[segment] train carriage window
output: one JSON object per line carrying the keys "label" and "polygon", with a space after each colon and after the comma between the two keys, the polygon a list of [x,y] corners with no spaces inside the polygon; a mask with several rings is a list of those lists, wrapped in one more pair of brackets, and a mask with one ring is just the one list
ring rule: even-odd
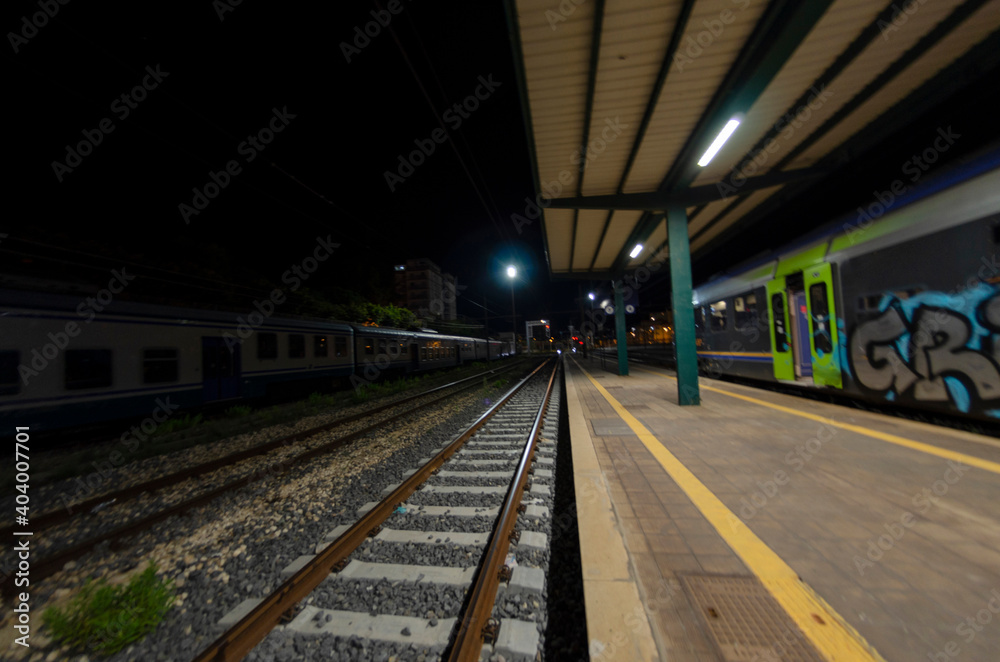
{"label": "train carriage window", "polygon": [[870,295],[858,297],[857,304],[858,311],[877,311],[883,295],[879,294]]}
{"label": "train carriage window", "polygon": [[336,357],[347,357],[347,338],[343,336],[336,336],[334,339],[334,349]]}
{"label": "train carriage window", "polygon": [[420,360],[423,361],[427,360],[427,348],[425,347],[420,347]]}
{"label": "train carriage window", "polygon": [[265,333],[257,332],[257,359],[276,359],[278,355],[278,348],[277,335],[274,333]]}
{"label": "train carriage window", "polygon": [[709,318],[710,326],[713,331],[724,331],[727,325],[726,312],[726,301],[722,300],[709,305]]}
{"label": "train carriage window", "polygon": [[697,305],[694,309],[694,315],[695,325],[696,329],[704,329],[704,316],[703,307]]}
{"label": "train carriage window", "polygon": [[328,356],[328,349],[327,337],[316,335],[314,338],[314,357],[319,358],[324,358]]}
{"label": "train carriage window", "polygon": [[756,327],[759,323],[757,303],[756,295],[751,293],[734,299],[734,311],[736,328],[740,329]]}
{"label": "train carriage window", "polygon": [[379,339],[378,344],[378,351],[379,355],[385,355],[387,352],[387,343],[385,339]]}
{"label": "train carriage window", "polygon": [[289,344],[289,352],[288,354],[289,358],[305,358],[305,337],[301,334],[289,334],[288,338]]}
{"label": "train carriage window", "polygon": [[374,355],[375,351],[374,338],[365,338],[365,355]]}
{"label": "train carriage window", "polygon": [[178,351],[175,347],[166,349],[146,349],[143,353],[143,383],[165,383],[178,381]]}
{"label": "train carriage window", "polygon": [[65,356],[65,388],[70,390],[107,387],[112,385],[112,349],[100,349],[98,350],[67,350]]}
{"label": "train carriage window", "polygon": [[15,394],[20,391],[20,382],[18,372],[18,366],[20,363],[20,351],[0,351],[0,395],[6,395]]}
{"label": "train carriage window", "polygon": [[809,288],[810,309],[813,320],[813,335],[814,347],[817,352],[828,353],[832,351],[832,343],[830,330],[829,309],[827,297],[827,288],[826,283],[821,282],[812,284]]}

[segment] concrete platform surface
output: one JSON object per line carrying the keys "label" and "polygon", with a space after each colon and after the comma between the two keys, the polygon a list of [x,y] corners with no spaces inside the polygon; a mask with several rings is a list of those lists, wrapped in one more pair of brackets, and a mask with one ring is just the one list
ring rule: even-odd
{"label": "concrete platform surface", "polygon": [[[600,360],[567,357],[567,387],[590,652],[592,660],[722,660],[720,646],[709,633],[713,615],[696,606],[687,589],[689,575],[750,577],[765,588],[793,632],[829,660],[1000,660],[1000,442],[995,439],[708,379],[701,379],[701,406],[678,407],[676,382],[667,370],[631,365],[627,378],[601,370]],[[758,659],[780,658],[784,644],[775,635],[773,644],[757,649]]]}

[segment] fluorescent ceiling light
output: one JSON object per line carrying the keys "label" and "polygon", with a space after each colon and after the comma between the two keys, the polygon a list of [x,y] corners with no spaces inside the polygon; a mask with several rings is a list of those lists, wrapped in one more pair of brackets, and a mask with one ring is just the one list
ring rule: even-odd
{"label": "fluorescent ceiling light", "polygon": [[709,163],[740,124],[739,120],[731,119],[720,132],[714,141],[698,162],[699,166],[704,167]]}
{"label": "fluorescent ceiling light", "polygon": [[630,253],[630,258],[636,258],[643,249],[643,244],[637,244]]}

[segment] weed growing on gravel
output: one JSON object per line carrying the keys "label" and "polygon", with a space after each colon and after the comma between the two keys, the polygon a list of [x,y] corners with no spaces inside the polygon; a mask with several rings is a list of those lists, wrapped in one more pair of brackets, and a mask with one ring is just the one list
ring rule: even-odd
{"label": "weed growing on gravel", "polygon": [[143,637],[160,622],[174,601],[172,580],[163,580],[156,576],[157,565],[151,563],[142,573],[135,575],[125,586],[111,586],[103,579],[85,584],[65,608],[48,607],[43,614],[43,621],[51,631],[53,640],[59,644],[105,656],[111,655]]}
{"label": "weed growing on gravel", "polygon": [[165,435],[182,430],[191,428],[200,424],[202,420],[202,414],[197,414],[196,416],[186,415],[182,417],[174,417],[167,420],[159,425],[153,434],[154,437]]}
{"label": "weed growing on gravel", "polygon": [[243,405],[229,407],[225,412],[226,416],[230,418],[238,418],[248,416],[252,411],[251,407]]}
{"label": "weed growing on gravel", "polygon": [[336,398],[332,395],[322,394],[318,392],[314,392],[309,395],[308,401],[308,405],[313,408],[330,407],[336,405]]}

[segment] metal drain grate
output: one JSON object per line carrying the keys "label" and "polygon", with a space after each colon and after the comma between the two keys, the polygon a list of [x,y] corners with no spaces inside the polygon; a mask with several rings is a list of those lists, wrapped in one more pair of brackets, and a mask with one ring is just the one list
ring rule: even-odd
{"label": "metal drain grate", "polygon": [[677,575],[683,588],[701,617],[723,660],[727,662],[767,662],[788,661],[820,662],[824,659],[803,636],[802,632],[756,578],[748,576],[691,574]]}

